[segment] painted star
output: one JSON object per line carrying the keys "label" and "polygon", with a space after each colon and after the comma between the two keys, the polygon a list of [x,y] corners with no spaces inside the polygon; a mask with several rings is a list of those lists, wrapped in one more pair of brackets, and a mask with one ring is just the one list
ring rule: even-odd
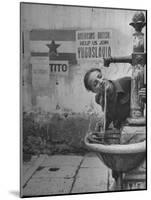
{"label": "painted star", "polygon": [[51,40],[53,41],[49,44],[46,44],[49,49],[49,54],[56,54],[57,56],[57,49],[60,45],[61,44],[56,44],[54,40]]}

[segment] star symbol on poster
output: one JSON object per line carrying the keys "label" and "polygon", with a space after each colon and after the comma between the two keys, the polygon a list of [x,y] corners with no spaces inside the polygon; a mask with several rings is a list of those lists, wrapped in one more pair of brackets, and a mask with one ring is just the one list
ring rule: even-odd
{"label": "star symbol on poster", "polygon": [[51,40],[53,41],[49,44],[46,44],[49,49],[49,56],[57,56],[58,55],[57,50],[57,49],[60,45],[61,44],[56,44],[54,40]]}

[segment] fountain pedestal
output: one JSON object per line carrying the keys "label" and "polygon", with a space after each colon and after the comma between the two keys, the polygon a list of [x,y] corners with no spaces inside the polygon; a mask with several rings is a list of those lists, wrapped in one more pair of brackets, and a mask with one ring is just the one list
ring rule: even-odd
{"label": "fountain pedestal", "polygon": [[123,188],[124,190],[139,189],[146,189],[146,158],[143,163],[140,166],[133,170],[125,174],[123,180]]}
{"label": "fountain pedestal", "polygon": [[[146,117],[144,114],[144,106],[145,100],[143,101],[140,96],[139,92],[146,87],[146,81],[144,78],[144,68],[146,64],[146,54],[144,50],[144,34],[141,32],[146,23],[145,22],[145,15],[141,12],[137,12],[134,16],[130,25],[135,28],[135,32],[133,35],[133,52],[130,56],[124,57],[112,57],[104,59],[104,66],[109,67],[110,63],[128,63],[132,64],[131,90],[131,94],[130,117],[122,127],[121,132],[120,142],[115,144],[116,143],[105,143],[105,140],[100,142],[96,143],[92,140],[94,133],[89,133],[85,138],[85,143],[88,148],[96,152],[100,158],[109,168],[113,170],[113,174],[115,178],[116,185],[115,190],[125,190],[129,189],[136,187],[136,183],[140,183],[142,190],[146,188],[145,184],[146,180],[145,173],[146,175],[146,170],[145,166],[142,171],[143,162],[146,158]],[[105,130],[105,133],[109,130]],[[112,136],[114,133],[112,130]],[[138,187],[134,189],[139,189]]]}
{"label": "fountain pedestal", "polygon": [[[134,189],[132,190],[139,189],[146,189],[146,161],[145,156],[141,164],[136,168],[130,171],[123,174],[122,185],[122,189],[125,190],[129,190]],[[130,143],[135,143],[140,142],[146,139],[146,126],[130,126],[126,125],[128,126],[124,126],[121,132],[121,139],[122,143],[124,143],[128,141]]]}
{"label": "fountain pedestal", "polygon": [[[118,63],[118,62],[122,63],[124,62],[132,64],[132,68],[131,87],[131,97],[130,114],[130,118],[127,119],[126,124],[128,125],[124,125],[121,131],[121,142],[119,143],[123,144],[125,143],[127,144],[140,142],[144,140],[146,140],[146,116],[144,115],[145,99],[143,102],[139,94],[139,92],[141,89],[146,87],[146,80],[145,78],[146,74],[144,74],[144,68],[146,65],[146,54],[144,46],[144,34],[142,31],[143,27],[146,25],[145,21],[145,17],[143,12],[136,12],[133,17],[132,22],[128,25],[130,25],[134,28],[135,32],[133,34],[133,52],[131,56],[118,58],[110,58],[104,59],[104,64],[107,68],[111,63]],[[133,181],[135,183],[136,175],[137,173],[140,177],[140,173],[139,167],[131,173],[130,171],[130,174],[126,174],[124,179],[125,183],[124,189],[128,189],[129,188],[129,184],[128,180],[130,180],[130,185],[133,187],[137,184],[132,184]],[[120,180],[124,177],[122,176],[121,176],[120,172],[118,172],[119,176],[119,180]],[[144,167],[143,175],[142,177],[145,177],[146,170]],[[141,181],[145,182],[145,178],[141,179]],[[118,178],[116,178],[117,179],[116,181],[118,186]],[[146,159],[145,153],[144,155],[144,159]],[[131,174],[132,179],[130,179],[130,175]]]}

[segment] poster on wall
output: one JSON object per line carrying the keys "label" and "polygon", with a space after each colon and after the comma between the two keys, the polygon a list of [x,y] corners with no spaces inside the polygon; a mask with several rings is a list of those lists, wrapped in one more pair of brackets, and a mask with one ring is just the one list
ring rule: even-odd
{"label": "poster on wall", "polygon": [[146,190],[147,170],[146,166],[147,152],[146,146],[147,124],[146,118],[147,98],[146,92],[147,82],[146,76],[147,68],[146,58],[147,54],[145,46],[147,45],[146,32],[146,10],[124,9],[64,5],[29,3],[20,3],[20,12],[21,24],[20,28],[21,44],[20,54],[21,62],[21,89],[20,108],[21,112],[20,169],[20,197],[36,197],[43,196],[97,193],[122,191],[121,196],[127,191]]}
{"label": "poster on wall", "polygon": [[111,57],[111,38],[112,38],[111,34],[111,30],[104,29],[102,30],[89,30],[77,31],[76,34],[76,42],[77,48],[76,50],[77,60],[94,60],[92,61],[100,60],[100,58],[104,58]]}

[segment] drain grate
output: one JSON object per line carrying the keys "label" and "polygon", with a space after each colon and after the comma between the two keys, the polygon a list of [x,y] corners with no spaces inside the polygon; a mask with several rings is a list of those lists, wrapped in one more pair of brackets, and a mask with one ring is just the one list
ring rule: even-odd
{"label": "drain grate", "polygon": [[57,171],[61,168],[49,168],[49,171]]}

